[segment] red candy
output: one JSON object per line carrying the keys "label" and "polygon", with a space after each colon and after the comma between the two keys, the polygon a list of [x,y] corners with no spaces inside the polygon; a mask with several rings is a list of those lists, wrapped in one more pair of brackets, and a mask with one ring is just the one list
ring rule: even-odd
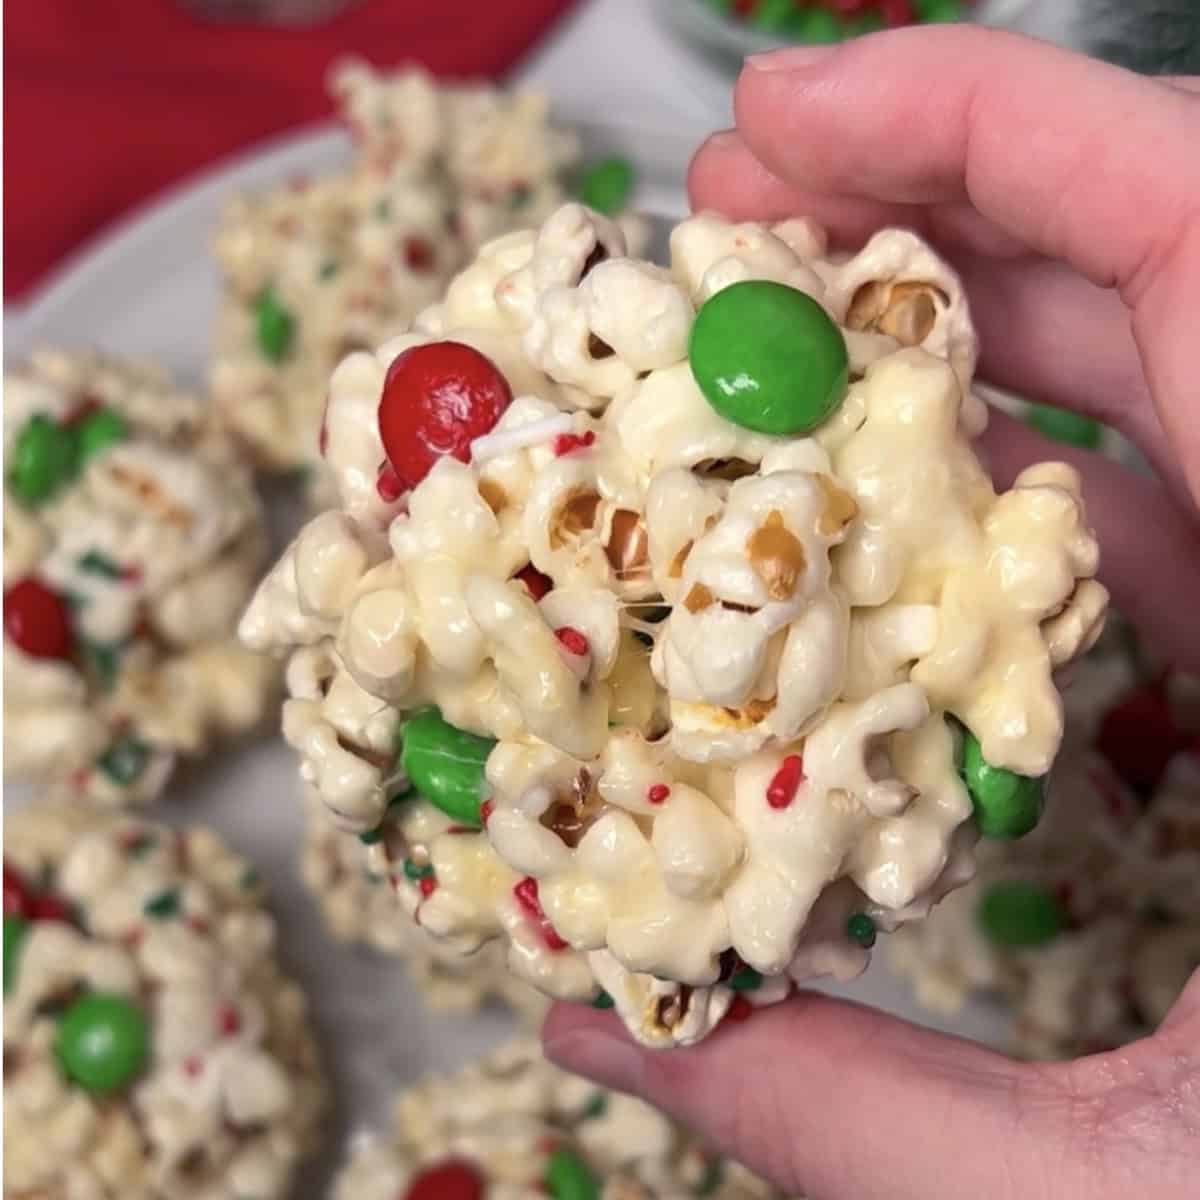
{"label": "red candy", "polygon": [[568,653],[577,656],[586,655],[589,651],[589,646],[586,636],[573,627],[565,626],[555,630],[555,637]]}
{"label": "red candy", "polygon": [[553,580],[548,576],[540,572],[532,564],[528,564],[513,576],[523,583],[534,600],[538,601],[546,595],[553,587]]}
{"label": "red candy", "polygon": [[20,875],[5,862],[3,868],[3,914],[30,917],[34,901],[33,895]]}
{"label": "red candy", "polygon": [[901,26],[915,23],[916,15],[910,0],[879,0],[878,9],[885,23],[889,26]]}
{"label": "red candy", "polygon": [[1096,748],[1108,761],[1122,780],[1137,792],[1150,793],[1156,788],[1171,759],[1187,747],[1189,739],[1176,725],[1168,702],[1160,684],[1148,684],[1129,693],[1105,715],[1096,738]]}
{"label": "red candy", "polygon": [[544,912],[539,900],[537,879],[527,876],[514,885],[513,892],[518,902],[527,914],[537,923],[548,948],[553,951],[559,951],[568,948],[568,944],[554,929]]}
{"label": "red candy", "polygon": [[400,1200],[482,1200],[484,1193],[484,1183],[478,1171],[469,1163],[459,1160],[446,1160],[428,1167],[413,1178]]}
{"label": "red candy", "polygon": [[33,900],[30,916],[34,921],[58,921],[69,924],[73,923],[73,915],[69,907],[59,898],[49,895],[42,895]]}
{"label": "red candy", "polygon": [[490,798],[482,802],[480,809],[480,817],[481,823],[485,828],[494,810],[494,801]]}
{"label": "red candy", "polygon": [[73,639],[66,605],[57,594],[35,579],[25,578],[16,583],[4,593],[4,625],[6,634],[22,651],[34,658],[65,659],[70,657]]}
{"label": "red candy", "polygon": [[439,458],[450,455],[462,462],[469,461],[471,441],[490,432],[513,399],[507,381],[490,359],[471,347],[455,341],[442,341],[407,349],[393,361],[386,375],[378,412],[380,434],[387,457],[404,488],[411,489],[421,482]]}
{"label": "red candy", "polygon": [[802,758],[798,755],[787,755],[768,785],[766,796],[768,804],[775,809],[785,809],[793,802],[799,785],[804,779]]}
{"label": "red candy", "polygon": [[222,1036],[233,1036],[240,1031],[241,1023],[238,1011],[233,1005],[225,1004],[217,1012],[217,1027]]}
{"label": "red candy", "polygon": [[657,805],[663,803],[670,796],[670,789],[666,784],[659,783],[650,786],[647,791],[646,796],[649,803]]}
{"label": "red candy", "polygon": [[555,437],[552,444],[553,451],[556,456],[564,456],[578,449],[585,449],[593,445],[595,441],[595,435],[593,431],[587,431],[581,435],[571,434],[561,434]]}

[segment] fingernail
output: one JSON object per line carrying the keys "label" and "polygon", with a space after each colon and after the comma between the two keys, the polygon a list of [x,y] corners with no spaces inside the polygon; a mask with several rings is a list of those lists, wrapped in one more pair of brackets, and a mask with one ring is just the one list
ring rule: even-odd
{"label": "fingernail", "polygon": [[756,54],[745,58],[745,64],[754,70],[766,73],[785,71],[799,71],[821,64],[838,50],[838,45],[807,45]]}
{"label": "fingernail", "polygon": [[550,1037],[545,1041],[544,1052],[549,1059],[565,1069],[588,1077],[613,1088],[637,1092],[642,1079],[643,1067],[643,1052],[623,1034],[601,1030],[590,1029]]}

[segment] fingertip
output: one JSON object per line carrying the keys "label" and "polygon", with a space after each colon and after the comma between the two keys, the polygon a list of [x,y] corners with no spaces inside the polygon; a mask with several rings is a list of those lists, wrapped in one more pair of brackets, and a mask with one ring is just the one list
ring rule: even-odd
{"label": "fingertip", "polygon": [[542,1031],[543,1048],[547,1058],[563,1069],[585,1076],[613,1089],[635,1092],[642,1091],[644,1050],[633,1042],[614,1013],[594,1010],[585,1005],[559,1002],[552,1007],[543,1024]]}

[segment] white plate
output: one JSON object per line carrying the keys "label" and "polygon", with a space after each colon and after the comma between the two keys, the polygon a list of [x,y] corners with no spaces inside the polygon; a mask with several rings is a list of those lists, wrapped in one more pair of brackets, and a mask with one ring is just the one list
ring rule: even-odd
{"label": "white plate", "polygon": [[[512,1032],[512,1021],[496,1010],[474,1019],[445,1018],[428,1013],[397,963],[366,951],[343,948],[326,937],[317,911],[298,880],[296,864],[302,828],[295,757],[279,740],[254,743],[186,770],[153,815],[173,824],[208,823],[255,861],[269,885],[280,922],[282,953],[289,967],[308,989],[337,1103],[319,1169],[305,1172],[304,1197],[318,1197],[350,1131],[385,1124],[393,1091],[428,1070],[453,1067]],[[35,343],[99,347],[110,352],[154,356],[197,385],[202,382],[218,291],[217,274],[207,249],[224,201],[233,192],[266,188],[295,174],[326,172],[346,161],[350,144],[340,132],[323,128],[268,145],[167,194],[66,264],[23,314],[9,321],[7,352],[14,362]],[[636,204],[646,211],[677,217],[686,210],[682,181],[690,146],[668,136],[574,123],[581,129],[587,153],[623,153],[635,163],[638,181]],[[905,988],[879,963],[845,994],[931,1024],[915,1010]],[[980,1004],[947,1029],[993,1042],[1003,1034],[1001,1013]],[[272,515],[285,522],[295,506],[284,503]]]}

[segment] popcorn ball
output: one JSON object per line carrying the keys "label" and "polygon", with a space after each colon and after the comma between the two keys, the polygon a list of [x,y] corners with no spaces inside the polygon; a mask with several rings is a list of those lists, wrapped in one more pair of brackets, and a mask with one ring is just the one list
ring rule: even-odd
{"label": "popcorn ball", "polygon": [[247,469],[226,437],[215,430],[204,400],[179,390],[157,367],[86,353],[43,350],[5,376],[4,635],[4,756],[8,773],[50,781],[59,791],[112,805],[146,802],[161,792],[177,755],[201,755],[216,735],[241,733],[259,723],[276,682],[274,669],[238,644],[233,630],[267,556],[263,516]]}
{"label": "popcorn ball", "polygon": [[46,801],[7,816],[4,852],[4,1195],[16,1197],[152,1200],[284,1198],[297,1161],[313,1143],[323,1094],[304,997],[274,961],[274,922],[261,908],[261,890],[253,869],[203,828],[180,832],[97,809]]}
{"label": "popcorn ball", "polygon": [[1126,646],[1113,639],[1085,662],[1067,694],[1069,747],[1058,771],[1047,821],[1021,843],[985,843],[975,880],[940,904],[927,922],[904,929],[890,946],[893,966],[912,983],[918,1000],[933,1011],[950,1014],[977,995],[999,996],[1012,1010],[1011,1050],[1029,1058],[1064,1058],[1116,1048],[1152,1031],[1161,1022],[1200,962],[1200,717],[1185,701],[1195,691],[1195,680],[1182,675],[1147,685],[1139,682]]}
{"label": "popcorn ball", "polygon": [[[540,1021],[549,1003],[544,996],[509,972],[500,943],[489,943],[467,957],[422,931],[414,922],[396,920],[395,899],[387,872],[376,869],[368,858],[368,848],[337,829],[317,797],[307,803],[302,858],[302,881],[319,904],[328,930],[339,941],[364,944],[379,952],[400,958],[430,1007],[440,1012],[471,1013],[496,1002],[511,1009],[530,1025]],[[406,869],[417,885],[432,876],[432,868],[412,864]]]}
{"label": "popcorn ball", "polygon": [[430,1078],[402,1094],[396,1103],[392,1127],[385,1136],[361,1135],[334,1185],[333,1200],[543,1200],[688,1200],[699,1195],[721,1200],[766,1200],[781,1194],[737,1164],[711,1154],[658,1111],[634,1098],[602,1090],[545,1062],[536,1044],[522,1042],[510,1045],[451,1076]]}
{"label": "popcorn ball", "polygon": [[354,349],[371,349],[439,297],[449,279],[483,242],[512,227],[541,222],[563,200],[565,174],[579,156],[574,134],[549,125],[546,100],[537,94],[503,92],[484,85],[441,86],[419,67],[384,75],[360,61],[346,61],[332,72],[329,86],[356,147],[351,167],[327,178],[297,179],[265,194],[234,198],[224,215],[214,248],[225,281],[210,384],[224,419],[264,468],[279,470],[319,466],[318,439],[329,374],[339,359]]}
{"label": "popcorn ball", "polygon": [[540,226],[492,240],[406,334],[341,362],[331,381],[325,444],[339,503],[310,521],[263,583],[239,627],[248,646],[289,655],[284,735],[301,757],[301,774],[343,829],[371,837],[371,855],[421,929],[465,953],[501,939],[512,970],[550,996],[614,1006],[635,1037],[654,1047],[696,1042],[731,1014],[782,999],[799,980],[858,975],[878,934],[924,916],[939,897],[970,879],[977,836],[1017,837],[1035,826],[1063,727],[1055,674],[1096,640],[1107,604],[1075,471],[1060,463],[1031,466],[998,495],[972,449],[988,411],[970,389],[977,347],[960,282],[913,233],[884,231],[851,258],[828,256],[823,231],[805,219],[761,227],[699,214],[674,229],[668,268],[631,258],[618,225],[573,203]]}

